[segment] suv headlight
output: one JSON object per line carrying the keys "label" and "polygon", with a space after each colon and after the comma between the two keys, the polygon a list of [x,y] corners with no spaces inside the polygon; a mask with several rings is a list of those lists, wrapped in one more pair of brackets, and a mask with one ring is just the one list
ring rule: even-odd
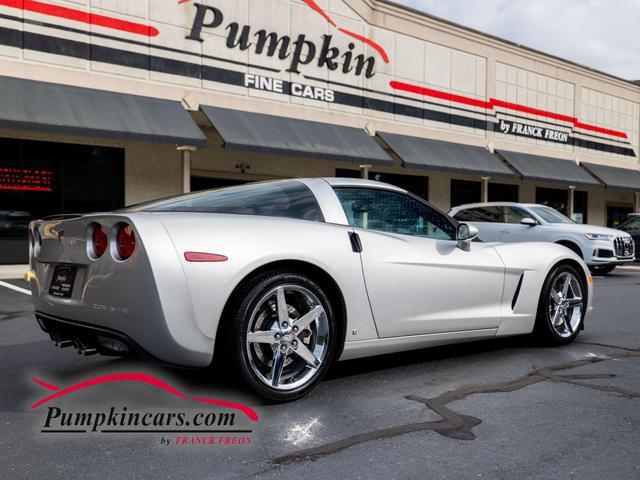
{"label": "suv headlight", "polygon": [[586,238],[590,240],[605,240],[610,241],[613,239],[613,235],[605,234],[589,233],[585,233]]}

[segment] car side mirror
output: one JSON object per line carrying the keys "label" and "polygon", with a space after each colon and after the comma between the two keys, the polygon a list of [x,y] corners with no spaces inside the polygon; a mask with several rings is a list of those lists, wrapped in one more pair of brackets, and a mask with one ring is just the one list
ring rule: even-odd
{"label": "car side mirror", "polygon": [[526,217],[521,219],[520,224],[530,226],[534,226],[538,225],[538,223],[535,219],[528,217]]}
{"label": "car side mirror", "polygon": [[479,234],[479,230],[475,226],[463,223],[460,223],[457,228],[456,236],[458,243],[459,248],[465,251],[470,251],[470,244]]}

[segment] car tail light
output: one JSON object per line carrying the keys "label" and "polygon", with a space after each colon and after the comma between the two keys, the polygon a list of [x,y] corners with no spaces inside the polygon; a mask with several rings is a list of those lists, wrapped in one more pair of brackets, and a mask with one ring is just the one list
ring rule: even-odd
{"label": "car tail light", "polygon": [[106,250],[108,245],[108,237],[106,232],[104,228],[99,224],[94,224],[92,232],[91,240],[93,252],[93,257],[98,258],[102,256]]}
{"label": "car tail light", "polygon": [[122,223],[117,226],[116,241],[116,249],[120,260],[126,260],[132,255],[135,249],[136,243],[135,233],[130,225]]}

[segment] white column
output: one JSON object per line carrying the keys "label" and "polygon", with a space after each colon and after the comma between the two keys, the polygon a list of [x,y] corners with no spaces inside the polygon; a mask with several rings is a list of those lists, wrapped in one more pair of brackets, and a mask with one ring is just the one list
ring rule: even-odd
{"label": "white column", "polygon": [[194,147],[190,146],[178,146],[177,150],[181,152],[181,165],[182,187],[182,193],[189,193],[191,190],[191,184],[190,180],[191,174],[191,162],[192,152],[198,150]]}
{"label": "white column", "polygon": [[484,177],[481,177],[482,182],[481,183],[481,202],[485,203],[488,202],[489,194],[488,190],[490,177],[482,176]]}
{"label": "white column", "polygon": [[361,171],[361,178],[366,180],[367,179],[369,178],[369,171],[372,167],[372,165],[367,164],[363,164],[359,166],[359,167]]}
{"label": "white column", "polygon": [[573,219],[574,211],[574,198],[575,186],[569,186],[568,196],[567,215],[569,218]]}
{"label": "white column", "polygon": [[635,199],[634,212],[639,213],[640,213],[640,192],[635,192]]}

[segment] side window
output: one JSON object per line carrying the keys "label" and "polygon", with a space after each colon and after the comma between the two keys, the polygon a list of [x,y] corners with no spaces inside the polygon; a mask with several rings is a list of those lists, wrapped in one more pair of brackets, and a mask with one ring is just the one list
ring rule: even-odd
{"label": "side window", "polygon": [[504,212],[504,223],[519,224],[523,218],[531,218],[531,214],[519,207],[503,206]]}
{"label": "side window", "polygon": [[221,213],[263,216],[283,217],[315,221],[324,221],[323,215],[314,195],[308,187],[299,181],[284,181],[257,183],[200,192],[167,200],[162,200],[134,208],[134,210]]}
{"label": "side window", "polygon": [[377,189],[343,187],[334,189],[351,226],[394,233],[448,240],[456,239],[456,227],[448,217],[416,199],[406,194]]}
{"label": "side window", "polygon": [[502,207],[494,206],[490,206],[488,207],[477,207],[464,210],[457,213],[454,218],[460,221],[476,222],[499,223],[503,222]]}

